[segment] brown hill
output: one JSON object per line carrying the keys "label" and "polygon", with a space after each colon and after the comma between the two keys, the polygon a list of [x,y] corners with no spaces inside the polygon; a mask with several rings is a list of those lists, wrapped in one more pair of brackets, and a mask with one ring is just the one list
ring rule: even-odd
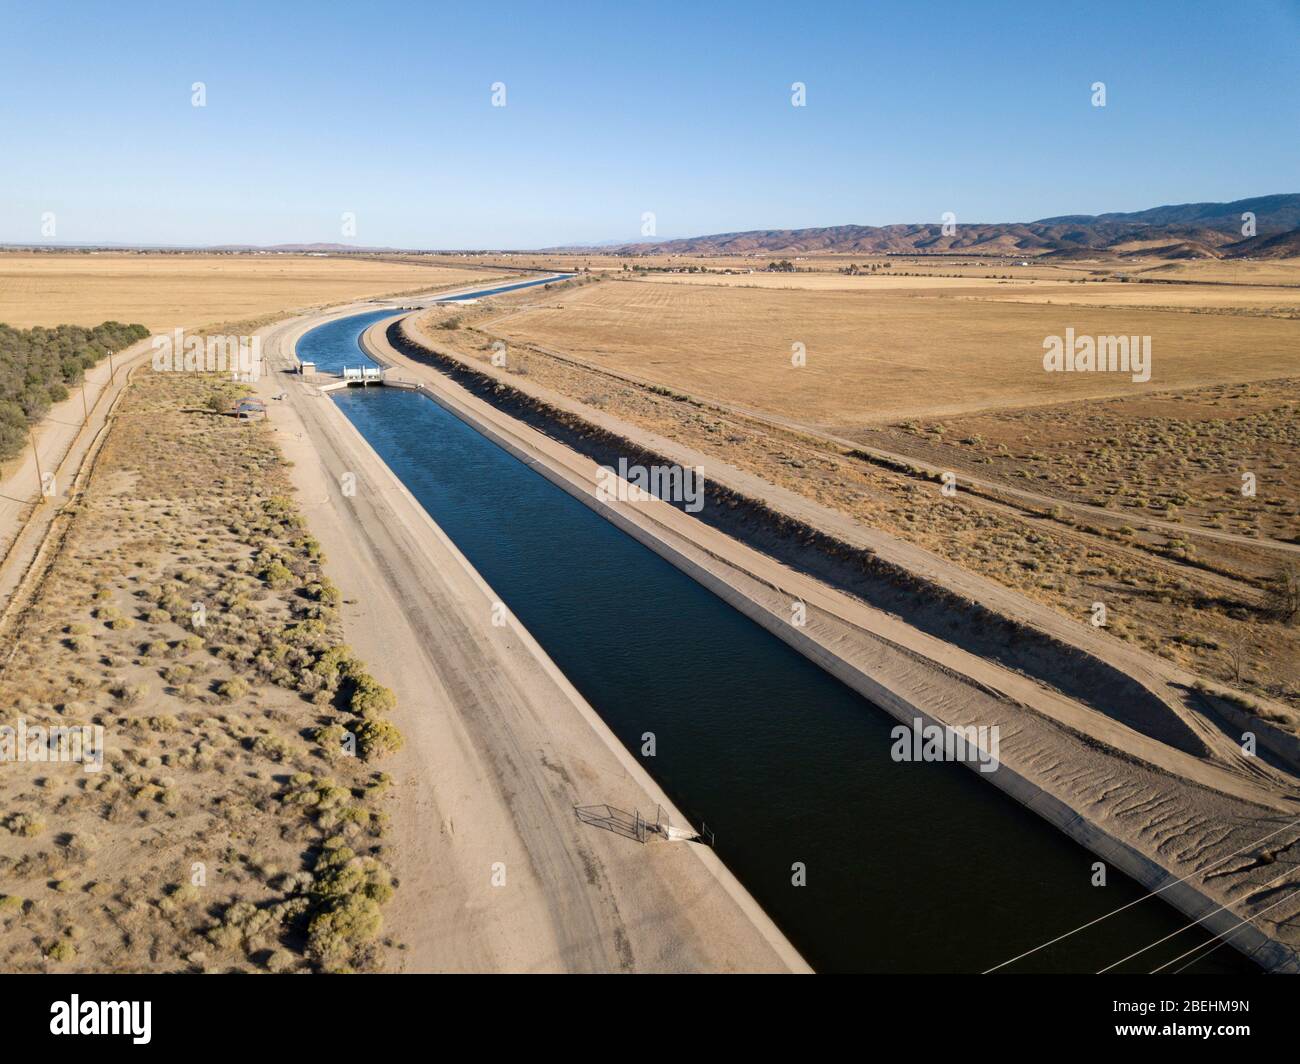
{"label": "brown hill", "polygon": [[[945,234],[941,224],[847,225],[822,228],[755,230],[662,241],[610,245],[603,249],[609,253],[633,255],[802,255],[820,253],[904,254],[980,254],[1014,256],[1065,255],[1076,258],[1082,251],[1105,255],[1159,254],[1174,258],[1214,258],[1251,242],[1241,240],[1242,215],[1249,212],[1255,215],[1259,241],[1283,237],[1300,225],[1300,194],[1285,194],[1224,203],[1169,206],[1136,213],[1093,216],[1066,216],[1025,223],[961,223],[953,234]],[[1269,253],[1267,257],[1281,257],[1284,252]]]}
{"label": "brown hill", "polygon": [[1300,258],[1300,227],[1289,232],[1268,236],[1258,236],[1231,244],[1221,249],[1223,256],[1229,258],[1277,259],[1286,258]]}

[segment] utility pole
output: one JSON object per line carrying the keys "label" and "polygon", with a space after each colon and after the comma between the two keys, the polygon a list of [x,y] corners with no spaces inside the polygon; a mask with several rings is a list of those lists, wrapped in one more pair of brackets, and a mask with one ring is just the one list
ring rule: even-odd
{"label": "utility pole", "polygon": [[88,375],[83,374],[83,386],[82,390],[83,410],[83,427],[88,421],[88,410],[86,394],[88,383]]}
{"label": "utility pole", "polygon": [[32,426],[29,423],[29,438],[32,447],[38,478],[40,496],[37,505],[39,505],[43,502],[45,495],[45,484],[39,458],[39,454],[36,440]]}
{"label": "utility pole", "polygon": [[108,359],[110,366],[110,384],[115,383],[115,370],[112,357],[114,352],[110,349],[108,352]]}

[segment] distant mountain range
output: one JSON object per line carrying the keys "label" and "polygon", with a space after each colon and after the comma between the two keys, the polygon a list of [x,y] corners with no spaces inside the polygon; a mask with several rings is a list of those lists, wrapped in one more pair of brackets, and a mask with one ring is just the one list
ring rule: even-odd
{"label": "distant mountain range", "polygon": [[[959,217],[955,232],[945,235],[942,224],[897,224],[880,227],[855,225],[789,230],[756,230],[661,241],[604,245],[602,251],[618,254],[763,255],[800,255],[814,253],[912,254],[954,253],[1067,258],[1155,255],[1170,258],[1276,258],[1300,256],[1300,194],[1278,194],[1222,203],[1201,203],[1163,206],[1137,212],[1063,216],[1022,223],[963,223]],[[1243,237],[1244,214],[1254,214],[1255,236]],[[582,250],[575,247],[547,251]]]}

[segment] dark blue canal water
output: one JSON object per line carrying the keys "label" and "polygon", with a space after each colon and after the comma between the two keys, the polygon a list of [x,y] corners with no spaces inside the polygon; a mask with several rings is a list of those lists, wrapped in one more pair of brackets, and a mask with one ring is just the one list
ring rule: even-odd
{"label": "dark blue canal water", "polygon": [[[317,372],[339,375],[346,366],[375,366],[374,362],[360,350],[359,337],[375,322],[398,312],[395,308],[388,308],[336,320],[309,331],[297,342],[297,353],[300,360],[315,363]],[[436,302],[459,302],[467,299],[485,297],[568,279],[573,274],[560,274],[444,297]]]}
{"label": "dark blue canal water", "polygon": [[[654,732],[658,755],[642,762],[686,814],[716,831],[718,853],[813,966],[821,971],[978,972],[1143,896],[1144,891],[1112,869],[1106,888],[1090,886],[1094,857],[963,766],[897,763],[889,757],[893,719],[418,392],[379,389],[337,393],[339,406],[626,745],[639,756],[644,732]],[[1186,925],[1187,919],[1155,898],[1007,969],[1021,972],[1094,971]],[[1181,934],[1123,969],[1145,972],[1208,939],[1199,928]],[[1254,971],[1229,946],[1189,971]],[[373,318],[327,326],[342,346]],[[805,865],[807,886],[791,885],[795,862]],[[610,796],[590,793],[582,799],[599,804]]]}
{"label": "dark blue canal water", "polygon": [[574,274],[559,274],[543,278],[508,284],[503,286],[458,294],[440,298],[436,302],[456,302],[490,296],[568,279]]}
{"label": "dark blue canal water", "polygon": [[300,338],[297,345],[297,354],[300,361],[315,363],[318,373],[341,374],[344,367],[375,366],[374,362],[360,350],[359,337],[375,322],[399,313],[394,307],[335,320],[309,331]]}

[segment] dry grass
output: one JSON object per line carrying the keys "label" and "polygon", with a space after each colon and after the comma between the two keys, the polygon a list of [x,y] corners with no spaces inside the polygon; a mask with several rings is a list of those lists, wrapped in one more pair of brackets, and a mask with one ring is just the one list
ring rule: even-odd
{"label": "dry grass", "polygon": [[[1300,378],[1246,385],[1232,385],[1124,399],[1065,404],[1048,408],[990,413],[938,422],[910,423],[897,434],[874,434],[872,439],[941,461],[946,451],[952,464],[1048,491],[1059,497],[1139,515],[1248,535],[1287,540],[1300,538],[1300,471],[1294,459],[1300,451]],[[1254,474],[1254,494],[1243,493],[1245,472]]]}
{"label": "dry grass", "polygon": [[[1291,321],[1139,309],[1125,310],[973,301],[905,292],[778,291],[695,285],[612,281],[542,298],[492,327],[509,341],[539,344],[649,379],[662,386],[841,431],[911,417],[930,417],[1292,375],[1300,368],[1300,327]],[[1137,384],[1123,373],[1046,373],[1042,365],[1044,337],[1063,334],[1068,326],[1080,334],[1151,335],[1153,370],[1149,384]],[[806,366],[791,364],[792,344],[805,345]]]}
{"label": "dry grass", "polygon": [[[324,559],[293,505],[283,461],[266,426],[212,414],[209,400],[238,386],[198,375],[141,373],[132,383],[86,492],[75,502],[66,542],[43,580],[33,607],[14,624],[0,681],[6,723],[101,725],[106,739],[102,772],[67,763],[6,765],[0,775],[0,884],[0,969],[10,971],[351,970],[379,968],[392,944],[382,937],[380,908],[395,886],[385,867],[384,776],[369,762],[400,739],[380,714],[392,701],[341,644],[337,592],[324,573]],[[362,756],[347,756],[351,733]]]}
{"label": "dry grass", "polygon": [[0,320],[16,327],[65,324],[95,325],[107,319],[141,323],[155,331],[181,326],[196,328],[227,321],[252,319],[300,307],[490,280],[483,271],[342,257],[271,255],[0,253]]}
{"label": "dry grass", "polygon": [[1229,284],[1290,285],[1300,284],[1300,259],[1272,259],[1268,260],[1181,260],[1169,262],[1158,261],[1140,264],[1139,273],[1153,277]]}

